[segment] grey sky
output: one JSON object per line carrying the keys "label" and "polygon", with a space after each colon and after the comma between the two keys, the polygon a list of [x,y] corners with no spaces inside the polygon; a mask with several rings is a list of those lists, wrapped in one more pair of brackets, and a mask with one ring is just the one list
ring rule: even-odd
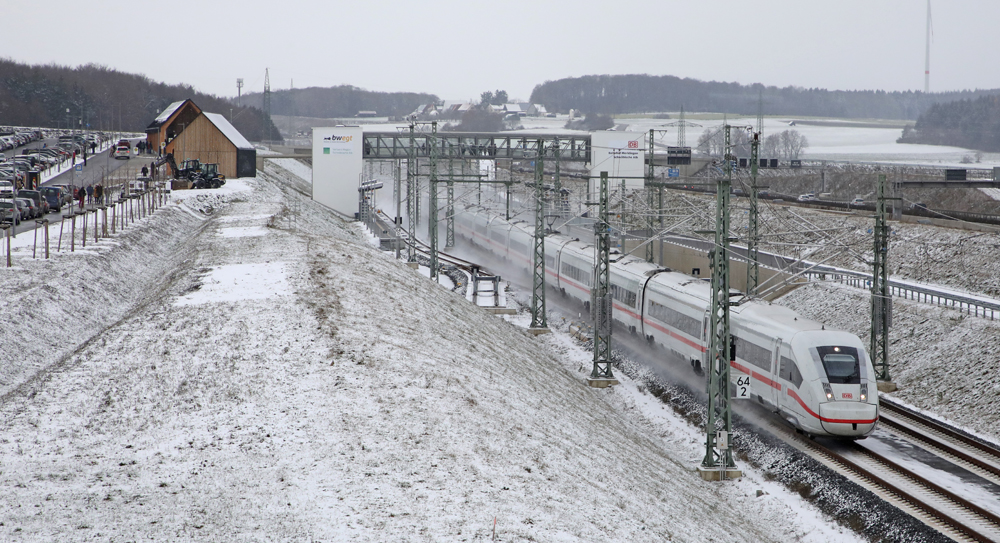
{"label": "grey sky", "polygon": [[[35,3],[4,0],[4,55],[19,62],[72,65],[95,63],[169,83],[185,83],[207,93],[235,97],[237,77],[245,78],[244,92],[263,90],[265,66],[270,69],[271,90],[303,87],[348,84],[372,90],[430,92],[449,99],[476,98],[483,90],[506,89],[512,98],[527,99],[534,85],[563,77],[593,74],[650,73],[719,81],[843,89],[923,90],[926,0],[704,0],[633,2],[600,0],[491,2],[438,0],[264,1],[77,2],[48,0],[41,12]],[[1000,0],[939,0],[933,2],[934,36],[931,55],[931,91],[999,87]]]}

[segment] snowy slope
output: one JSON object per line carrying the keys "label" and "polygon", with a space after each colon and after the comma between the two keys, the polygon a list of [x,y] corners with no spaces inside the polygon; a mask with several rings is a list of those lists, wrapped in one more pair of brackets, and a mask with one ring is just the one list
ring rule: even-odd
{"label": "snowy slope", "polygon": [[[694,472],[702,435],[629,382],[610,390],[587,389],[578,369],[590,356],[560,336],[532,339],[514,325],[487,314],[370,246],[364,236],[301,196],[301,181],[276,186],[274,174],[227,184],[231,191],[177,191],[174,203],[125,234],[99,244],[97,251],[38,264],[19,258],[20,270],[3,272],[5,314],[17,310],[24,301],[10,287],[42,266],[60,296],[38,300],[28,339],[56,338],[61,350],[31,352],[32,364],[7,359],[0,445],[0,538],[7,540],[118,540],[489,541],[511,541],[853,541],[858,537],[826,521],[811,506],[754,473],[733,484],[705,484]],[[3,351],[8,354],[19,344],[5,328]]]}

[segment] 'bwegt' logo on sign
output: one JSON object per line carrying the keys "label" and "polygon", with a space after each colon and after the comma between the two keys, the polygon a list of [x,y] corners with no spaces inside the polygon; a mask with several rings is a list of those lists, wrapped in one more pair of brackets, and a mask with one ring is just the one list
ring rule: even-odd
{"label": "'bwegt' logo on sign", "polygon": [[332,135],[330,136],[324,137],[324,141],[328,141],[341,142],[347,143],[352,142],[353,136],[344,136]]}

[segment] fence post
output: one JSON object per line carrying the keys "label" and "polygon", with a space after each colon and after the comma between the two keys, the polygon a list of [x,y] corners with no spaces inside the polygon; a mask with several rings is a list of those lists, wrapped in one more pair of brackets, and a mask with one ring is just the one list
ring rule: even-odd
{"label": "fence post", "polygon": [[12,225],[3,227],[5,231],[6,245],[6,267],[12,267],[11,254],[11,231],[14,227],[12,223]]}
{"label": "fence post", "polygon": [[75,252],[75,233],[76,219],[77,215],[74,213],[71,219],[71,252]]}
{"label": "fence post", "polygon": [[45,257],[47,259],[49,259],[49,219],[43,219],[45,231],[44,229]]}

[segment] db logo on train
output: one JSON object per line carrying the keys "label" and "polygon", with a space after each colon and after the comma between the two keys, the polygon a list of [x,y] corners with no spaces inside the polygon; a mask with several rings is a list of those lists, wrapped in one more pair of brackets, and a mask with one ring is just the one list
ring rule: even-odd
{"label": "db logo on train", "polygon": [[638,149],[639,145],[638,141],[636,140],[632,140],[634,141],[628,141],[628,148],[631,149]]}

